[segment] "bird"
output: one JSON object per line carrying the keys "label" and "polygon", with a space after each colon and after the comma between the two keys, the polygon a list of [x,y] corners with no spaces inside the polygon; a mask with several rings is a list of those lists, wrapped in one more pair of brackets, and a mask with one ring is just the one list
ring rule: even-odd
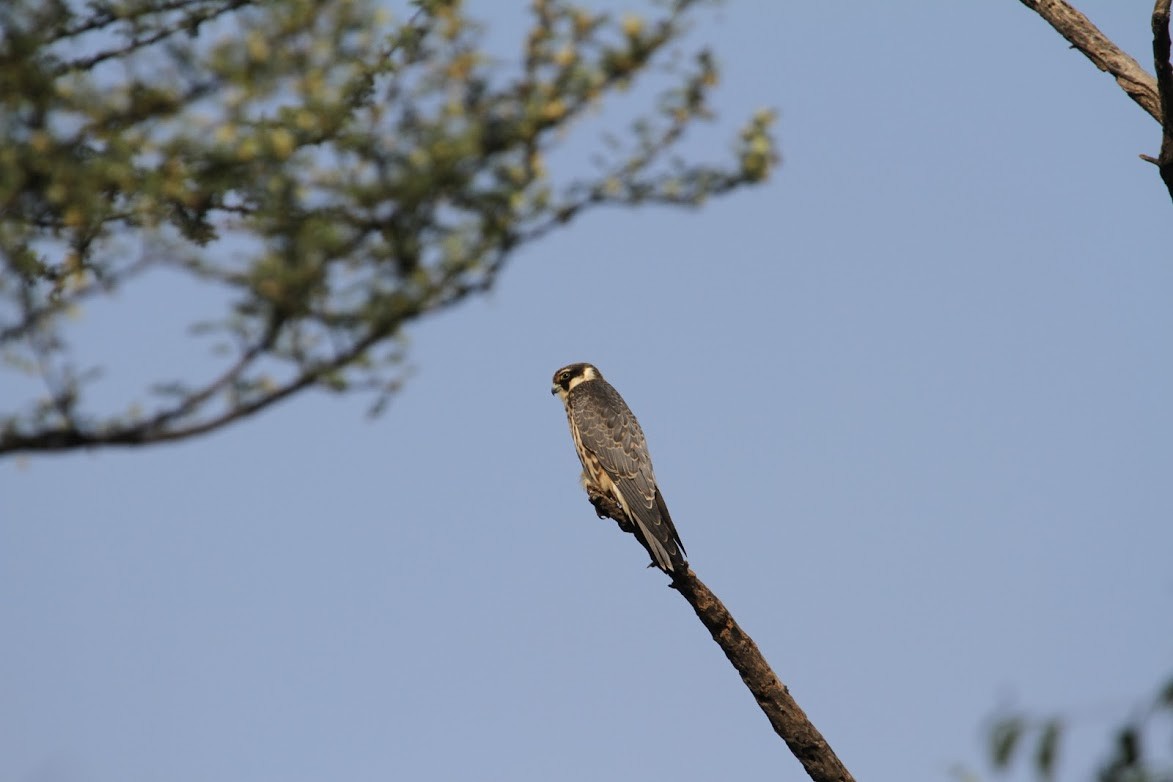
{"label": "bird", "polygon": [[574,445],[583,467],[582,483],[589,495],[593,493],[611,498],[622,508],[633,532],[652,558],[652,564],[671,576],[687,569],[686,553],[656,481],[644,434],[636,418],[621,396],[592,364],[579,362],[562,367],[554,373],[551,393],[558,396],[564,404]]}

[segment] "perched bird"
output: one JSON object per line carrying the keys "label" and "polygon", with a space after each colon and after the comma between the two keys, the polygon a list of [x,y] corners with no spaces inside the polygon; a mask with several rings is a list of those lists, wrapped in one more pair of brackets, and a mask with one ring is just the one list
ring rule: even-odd
{"label": "perched bird", "polygon": [[552,390],[564,403],[574,444],[584,469],[583,484],[587,491],[613,499],[625,512],[633,532],[652,558],[652,564],[669,574],[686,569],[685,551],[656,482],[644,435],[637,420],[618,392],[604,379],[597,368],[587,363],[574,363],[561,368],[554,374]]}

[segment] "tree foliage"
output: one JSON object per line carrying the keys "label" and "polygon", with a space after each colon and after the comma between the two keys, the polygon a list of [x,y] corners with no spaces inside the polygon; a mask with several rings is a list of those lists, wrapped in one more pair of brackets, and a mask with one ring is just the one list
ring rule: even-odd
{"label": "tree foliage", "polygon": [[[217,429],[305,389],[371,390],[378,409],[400,384],[404,325],[488,289],[515,251],[599,206],[653,203],[688,206],[766,178],[776,159],[767,111],[747,120],[723,163],[685,161],[673,152],[688,129],[706,118],[718,71],[709,51],[677,52],[699,0],[678,0],[618,19],[555,0],[535,0],[523,49],[512,65],[495,60],[484,49],[481,28],[456,0],[417,1],[410,17],[396,22],[372,0],[256,2],[243,0],[11,0],[0,7],[0,353],[5,371],[34,377],[44,390],[0,413],[0,454],[176,440]],[[79,313],[162,268],[183,275],[189,288],[214,290],[224,308],[193,327],[192,337],[216,352],[219,368],[198,381],[162,377],[116,410],[95,409],[86,393],[101,370],[69,346]],[[665,84],[627,134],[600,145],[596,171],[586,176],[547,171],[549,154],[575,137],[580,118],[661,64]]]}
{"label": "tree foliage", "polygon": [[[1168,745],[1161,737],[1173,721],[1173,679],[1169,679],[1149,701],[1140,705],[1129,718],[1116,728],[1110,740],[1107,752],[1094,777],[1099,782],[1173,782],[1173,765],[1170,761]],[[1055,714],[1041,719],[1021,712],[1007,713],[993,722],[989,735],[990,756],[996,769],[1003,772],[1011,770],[1016,763],[1028,765],[1038,782],[1049,782],[1056,779],[1062,738],[1070,719]]]}

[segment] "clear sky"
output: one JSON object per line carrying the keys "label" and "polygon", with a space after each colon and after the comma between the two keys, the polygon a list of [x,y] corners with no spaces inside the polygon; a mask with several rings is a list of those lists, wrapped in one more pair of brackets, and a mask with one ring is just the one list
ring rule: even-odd
{"label": "clear sky", "polygon": [[[0,461],[0,779],[18,782],[291,782],[403,780],[803,780],[804,775],[690,610],[636,544],[587,505],[562,408],[548,392],[552,370],[573,360],[595,362],[641,417],[662,487],[697,574],[727,603],[858,780],[944,780],[962,767],[989,779],[982,737],[990,716],[1007,704],[1074,715],[1062,777],[1078,780],[1107,747],[1109,729],[1173,670],[1173,308],[1172,205],[1154,168],[1136,157],[1159,149],[1159,126],[1018,1],[843,3],[758,1],[706,12],[693,40],[712,43],[723,65],[719,124],[690,139],[692,154],[717,158],[742,118],[763,105],[778,108],[783,165],[769,184],[691,211],[602,211],[518,255],[492,295],[411,329],[412,378],[382,419],[364,418],[365,399],[311,394],[224,432],[182,445]],[[186,319],[185,304],[130,295],[87,316],[78,339],[105,348],[125,374],[111,375],[102,392],[116,401],[156,366],[201,360],[171,340]],[[1150,3],[1097,0],[1080,6],[1117,42],[1148,63]],[[471,5],[502,41],[519,34],[518,18],[486,0]],[[157,279],[151,293],[183,292]]]}

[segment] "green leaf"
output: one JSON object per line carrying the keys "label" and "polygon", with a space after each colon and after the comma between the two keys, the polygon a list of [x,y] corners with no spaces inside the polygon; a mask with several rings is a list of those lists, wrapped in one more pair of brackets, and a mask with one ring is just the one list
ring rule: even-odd
{"label": "green leaf", "polygon": [[1057,718],[1051,718],[1044,723],[1036,748],[1035,757],[1036,768],[1042,778],[1049,780],[1054,778],[1054,773],[1063,726],[1061,720]]}
{"label": "green leaf", "polygon": [[1158,697],[1158,705],[1173,710],[1173,678],[1171,678],[1162,688]]}
{"label": "green leaf", "polygon": [[1025,730],[1025,720],[1019,716],[1013,716],[1002,719],[995,723],[990,732],[990,751],[995,768],[1005,770],[1011,762]]}

